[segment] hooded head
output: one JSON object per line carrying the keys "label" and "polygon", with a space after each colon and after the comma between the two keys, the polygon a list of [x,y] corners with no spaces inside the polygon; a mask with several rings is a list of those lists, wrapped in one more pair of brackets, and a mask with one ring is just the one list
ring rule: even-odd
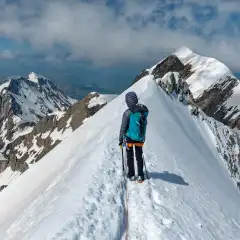
{"label": "hooded head", "polygon": [[125,100],[127,105],[129,109],[131,109],[138,104],[138,98],[135,92],[128,92],[125,97]]}

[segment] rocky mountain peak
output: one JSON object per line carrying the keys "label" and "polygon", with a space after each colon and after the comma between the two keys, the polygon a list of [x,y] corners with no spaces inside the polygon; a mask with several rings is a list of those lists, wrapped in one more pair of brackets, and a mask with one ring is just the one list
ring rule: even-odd
{"label": "rocky mountain peak", "polygon": [[1,103],[0,116],[9,116],[9,114],[17,117],[21,123],[29,123],[36,122],[43,117],[50,113],[57,111],[63,111],[70,107],[76,100],[70,98],[59,88],[50,80],[42,76],[38,75],[34,73],[31,73],[28,79],[24,77],[9,77],[7,81],[0,85],[0,97]]}

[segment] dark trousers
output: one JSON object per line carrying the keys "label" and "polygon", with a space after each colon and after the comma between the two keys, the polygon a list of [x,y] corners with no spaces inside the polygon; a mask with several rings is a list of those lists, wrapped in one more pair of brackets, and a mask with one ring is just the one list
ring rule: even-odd
{"label": "dark trousers", "polygon": [[[135,175],[134,164],[134,147],[128,147],[130,148],[126,148],[127,154],[128,173],[128,176],[131,177]],[[143,154],[142,147],[135,146],[135,154],[137,163],[138,171],[138,176],[140,176],[144,177],[143,168]]]}

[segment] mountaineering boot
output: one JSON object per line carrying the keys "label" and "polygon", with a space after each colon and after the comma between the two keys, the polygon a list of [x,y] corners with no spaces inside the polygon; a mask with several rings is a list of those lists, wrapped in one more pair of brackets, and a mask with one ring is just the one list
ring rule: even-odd
{"label": "mountaineering boot", "polygon": [[134,175],[131,175],[127,174],[127,178],[131,181],[134,181],[136,179]]}
{"label": "mountaineering boot", "polygon": [[142,183],[144,181],[144,177],[140,176],[138,176],[137,182],[140,183]]}
{"label": "mountaineering boot", "polygon": [[134,181],[135,180],[135,176],[133,176],[129,178],[130,181]]}

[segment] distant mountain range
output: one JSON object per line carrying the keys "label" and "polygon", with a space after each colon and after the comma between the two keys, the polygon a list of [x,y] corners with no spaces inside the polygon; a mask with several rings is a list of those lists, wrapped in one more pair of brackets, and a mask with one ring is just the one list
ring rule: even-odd
{"label": "distant mountain range", "polygon": [[115,92],[109,89],[104,88],[95,83],[91,83],[84,85],[76,84],[72,83],[68,84],[64,83],[59,83],[60,86],[66,94],[76,99],[81,99],[83,98],[91,92],[97,92],[103,94],[119,94],[119,92]]}

